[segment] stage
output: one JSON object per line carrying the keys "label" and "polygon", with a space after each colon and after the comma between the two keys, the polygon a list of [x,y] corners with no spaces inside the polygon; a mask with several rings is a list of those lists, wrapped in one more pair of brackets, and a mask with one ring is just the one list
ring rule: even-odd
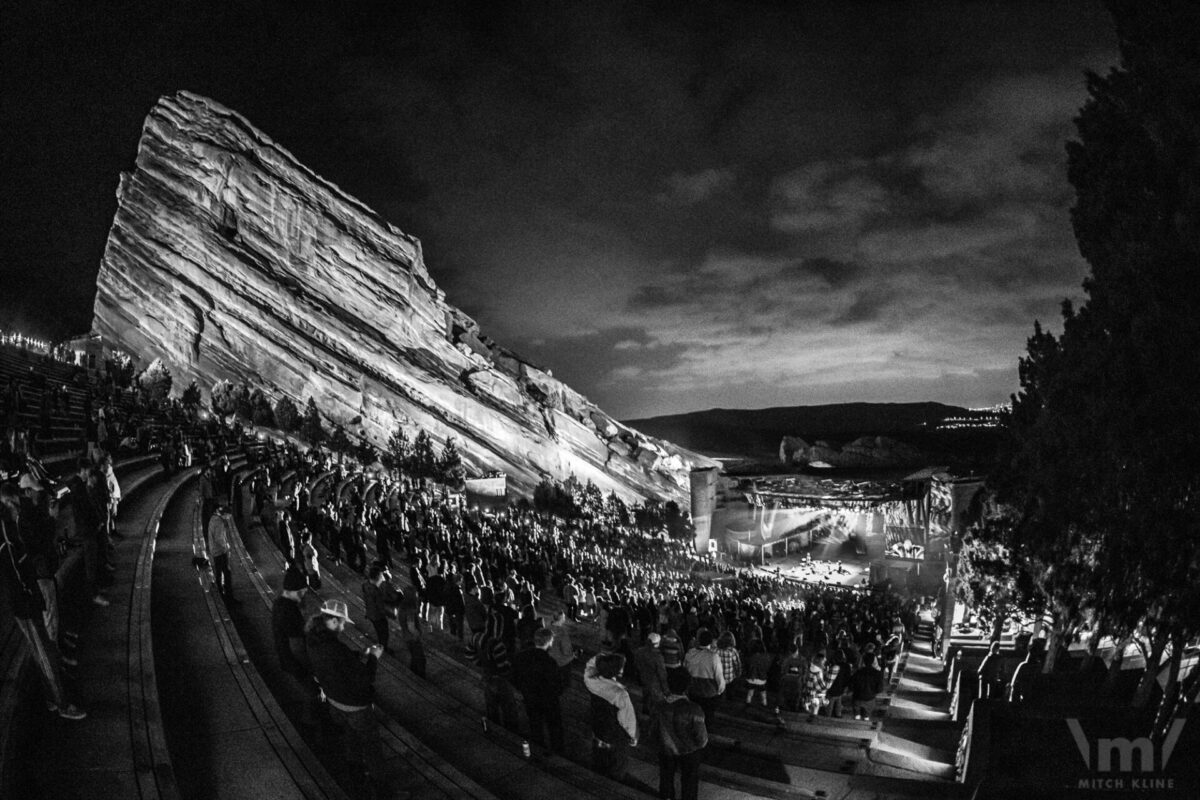
{"label": "stage", "polygon": [[794,555],[790,555],[786,558],[770,559],[765,566],[755,565],[753,569],[756,573],[810,583],[857,588],[869,586],[870,565],[864,558],[861,562],[812,560]]}

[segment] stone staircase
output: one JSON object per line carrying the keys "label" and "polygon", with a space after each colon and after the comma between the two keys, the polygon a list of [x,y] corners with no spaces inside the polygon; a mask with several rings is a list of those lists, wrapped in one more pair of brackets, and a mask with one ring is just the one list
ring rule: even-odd
{"label": "stone staircase", "polygon": [[922,774],[953,780],[955,755],[962,726],[952,720],[949,709],[951,697],[945,688],[942,661],[932,656],[932,622],[923,619],[919,624],[909,648],[905,651],[888,688],[889,697],[880,732],[871,749],[871,760]]}

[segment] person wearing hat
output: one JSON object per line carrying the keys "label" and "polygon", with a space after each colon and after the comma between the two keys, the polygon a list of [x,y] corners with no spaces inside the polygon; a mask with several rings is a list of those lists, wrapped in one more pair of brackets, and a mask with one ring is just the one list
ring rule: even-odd
{"label": "person wearing hat", "polygon": [[237,532],[228,501],[223,497],[218,500],[216,511],[209,523],[209,539],[208,550],[211,560],[215,583],[219,592],[227,603],[233,603],[229,557],[232,541]]}
{"label": "person wearing hat", "polygon": [[362,653],[356,653],[341,640],[340,635],[350,620],[346,603],[339,600],[325,600],[319,613],[311,618],[307,627],[305,642],[312,673],[325,696],[333,722],[346,731],[346,745],[348,760],[361,768],[369,786],[371,776],[382,760],[377,724],[373,703],[374,689],[373,684],[382,647],[378,644],[370,646]]}
{"label": "person wearing hat", "polygon": [[663,655],[659,650],[662,638],[657,632],[650,632],[645,643],[634,652],[634,663],[639,680],[643,687],[642,702],[642,713],[649,713],[653,706],[667,694],[667,673]]}

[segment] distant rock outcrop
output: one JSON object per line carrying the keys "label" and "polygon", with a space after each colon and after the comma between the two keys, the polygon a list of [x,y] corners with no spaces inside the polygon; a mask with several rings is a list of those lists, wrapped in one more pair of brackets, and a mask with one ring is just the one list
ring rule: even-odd
{"label": "distant rock outcrop", "polygon": [[528,492],[544,474],[558,479],[573,475],[625,496],[686,497],[689,467],[714,463],[622,425],[546,371],[490,340],[470,317],[449,304],[426,270],[420,243],[309,170],[237,114],[204,97],[181,93],[160,99],[145,121],[134,170],[121,178],[116,212],[99,273],[93,328],[112,344],[148,361],[161,358],[181,386],[194,379],[205,391],[220,379],[235,379],[302,403],[312,396],[329,416],[381,445],[399,423],[425,428],[437,441],[456,436],[465,461],[477,471],[504,469],[515,488]]}
{"label": "distant rock outcrop", "polygon": [[839,448],[825,441],[818,441],[811,445],[796,437],[784,436],[780,445],[780,460],[784,463],[801,465],[817,462],[822,462],[834,467],[849,468],[897,467],[921,463],[926,456],[918,449],[892,438],[880,436],[867,436],[861,437]]}

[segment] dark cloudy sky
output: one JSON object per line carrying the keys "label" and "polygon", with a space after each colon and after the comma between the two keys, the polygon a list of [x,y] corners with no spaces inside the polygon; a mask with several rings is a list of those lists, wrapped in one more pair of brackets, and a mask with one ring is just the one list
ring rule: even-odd
{"label": "dark cloudy sky", "polygon": [[318,172],[423,240],[429,268],[453,302],[473,314],[492,337],[539,361],[615,414],[625,418],[705,408],[928,399],[978,406],[1003,401],[1016,387],[1016,363],[1035,318],[1056,323],[1060,299],[1077,295],[1085,270],[1070,232],[1064,146],[1084,95],[1084,69],[1105,70],[1116,58],[1111,24],[1099,2],[944,2],[498,3],[486,12],[453,3],[208,2],[4,3],[0,60],[0,322],[54,336],[88,328],[96,272],[114,207],[118,172],[132,165],[141,121],[158,95],[185,88],[237,109]]}

